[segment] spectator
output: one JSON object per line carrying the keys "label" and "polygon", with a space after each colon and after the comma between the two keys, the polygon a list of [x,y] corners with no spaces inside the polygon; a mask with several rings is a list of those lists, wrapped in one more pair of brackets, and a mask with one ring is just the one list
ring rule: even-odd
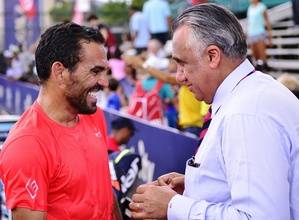
{"label": "spectator", "polygon": [[119,87],[119,83],[116,79],[112,78],[110,79],[109,80],[109,91],[107,101],[107,108],[110,108],[119,111],[121,108],[122,107],[121,100],[120,96],[117,91]]}
{"label": "spectator", "polygon": [[146,19],[147,20],[149,29],[151,36],[152,39],[157,39],[164,45],[169,38],[169,25],[171,22],[171,18],[170,16],[171,14],[168,2],[164,0],[150,0],[146,2],[145,3],[143,7],[143,12]]}
{"label": "spectator", "polygon": [[112,187],[108,164],[105,121],[103,113],[96,105],[95,93],[107,86],[106,72],[108,68],[108,64],[103,37],[95,29],[83,27],[73,23],[63,23],[51,27],[42,35],[35,54],[37,71],[41,85],[38,97],[32,106],[24,113],[11,131],[3,146],[0,156],[0,175],[4,185],[8,208],[12,209],[12,216],[14,220],[72,219],[88,219],[92,220],[105,219],[115,219],[117,214],[117,203],[113,202]]}
{"label": "spectator", "polygon": [[250,219],[259,220],[269,219],[274,220],[299,220],[299,201],[297,196],[299,187],[299,175],[296,171],[299,167],[299,113],[299,100],[294,97],[291,92],[271,77],[256,70],[252,64],[246,59],[247,53],[246,39],[241,26],[235,16],[226,9],[215,4],[200,4],[185,10],[176,20],[174,24],[173,45],[173,57],[178,65],[177,80],[190,88],[197,98],[211,104],[212,116],[208,129],[195,156],[187,160],[185,175],[175,173],[165,174],[152,183],[140,186],[132,197],[133,201],[130,205],[133,219],[189,219],[246,220]]}
{"label": "spectator", "polygon": [[299,99],[299,81],[296,77],[289,74],[283,74],[276,79],[285,86],[291,91],[292,91],[295,96]]}
{"label": "spectator", "polygon": [[299,0],[292,0],[293,17],[293,19],[295,26],[299,26]]}
{"label": "spectator", "polygon": [[154,67],[144,67],[144,63],[142,59],[138,56],[125,56],[124,58],[127,63],[128,64],[132,65],[136,68],[140,69],[144,69],[144,71],[148,73],[152,76],[165,83],[168,83],[174,85],[180,85],[178,93],[178,118],[179,128],[184,131],[191,133],[197,136],[199,136],[204,121],[204,117],[208,111],[209,105],[208,105],[202,101],[198,101],[194,96],[194,94],[190,91],[188,87],[176,81],[175,76],[170,73],[165,73],[167,72],[160,71]]}
{"label": "spectator", "polygon": [[129,99],[133,92],[135,88],[137,79],[136,69],[133,66],[126,63],[125,64],[125,77],[119,81],[120,85],[121,86],[125,96],[127,100]]}
{"label": "spectator", "polygon": [[108,139],[108,152],[110,153],[120,151],[121,149],[120,150],[121,145],[124,145],[128,143],[130,139],[134,134],[135,130],[135,128],[133,124],[129,119],[125,118],[117,118],[111,122],[111,133]]}
{"label": "spectator", "polygon": [[98,17],[94,14],[92,14],[88,16],[87,19],[88,26],[96,29],[98,28],[99,21]]}
{"label": "spectator", "polygon": [[122,55],[120,50],[118,46],[117,46],[114,52],[115,53],[111,53],[111,57],[108,62],[109,62],[109,66],[111,70],[112,77],[119,81],[125,77],[125,62],[121,59],[121,55]]}
{"label": "spectator", "polygon": [[[259,0],[250,0],[251,2],[247,12],[248,28],[247,27],[248,40],[252,53],[254,59],[255,65],[258,70],[268,70],[267,60],[266,47],[267,43],[272,46],[272,40],[271,25],[269,20],[266,6]],[[265,25],[267,29],[266,32]]]}
{"label": "spectator", "polygon": [[132,6],[131,5],[130,12],[131,16],[130,21],[130,29],[131,37],[134,43],[134,46],[137,52],[137,54],[139,54],[147,49],[148,42],[150,39],[150,34],[148,29],[148,25],[145,17],[138,7]]}

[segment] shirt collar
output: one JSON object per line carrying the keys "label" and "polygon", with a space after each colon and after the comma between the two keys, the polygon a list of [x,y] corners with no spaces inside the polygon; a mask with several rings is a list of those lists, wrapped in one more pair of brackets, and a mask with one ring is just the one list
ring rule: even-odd
{"label": "shirt collar", "polygon": [[225,100],[226,98],[237,85],[245,76],[254,70],[254,66],[252,65],[248,59],[246,59],[235,69],[230,73],[220,85],[217,90],[213,99],[212,106],[212,117],[214,116]]}

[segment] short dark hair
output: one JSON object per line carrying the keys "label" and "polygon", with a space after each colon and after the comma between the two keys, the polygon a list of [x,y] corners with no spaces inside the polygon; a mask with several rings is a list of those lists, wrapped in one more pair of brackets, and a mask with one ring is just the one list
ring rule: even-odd
{"label": "short dark hair", "polygon": [[97,15],[94,14],[90,14],[87,18],[86,20],[89,22],[92,20],[97,20],[98,19]]}
{"label": "short dark hair", "polygon": [[47,81],[50,75],[51,69],[52,64],[57,61],[61,62],[62,64],[72,72],[77,68],[77,64],[80,60],[81,50],[81,41],[84,40],[88,42],[95,42],[100,44],[104,44],[104,39],[100,32],[92,28],[85,27],[71,22],[61,23],[53,26],[46,30],[41,36],[35,55],[36,64],[37,72],[40,82],[41,83]]}
{"label": "short dark hair", "polygon": [[108,86],[109,90],[114,91],[116,91],[119,86],[119,82],[115,79],[114,78],[110,78],[109,81],[109,85]]}
{"label": "short dark hair", "polygon": [[119,130],[123,128],[129,128],[127,129],[131,130],[132,134],[134,133],[136,129],[135,128],[133,124],[130,119],[126,118],[125,118],[120,117],[115,119],[111,122],[111,126],[112,130]]}

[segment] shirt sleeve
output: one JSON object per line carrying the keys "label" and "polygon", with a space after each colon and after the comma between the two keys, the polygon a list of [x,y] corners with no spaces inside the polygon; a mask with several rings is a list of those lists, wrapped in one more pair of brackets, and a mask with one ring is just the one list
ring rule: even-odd
{"label": "shirt sleeve", "polygon": [[49,181],[48,180],[48,169],[47,160],[45,157],[43,150],[41,150],[40,144],[33,136],[24,136],[13,141],[6,145],[1,153],[0,164],[1,176],[4,186],[6,197],[6,204],[8,208],[12,209],[17,207],[28,208],[32,210],[43,211],[47,211],[47,198]]}
{"label": "shirt sleeve", "polygon": [[251,219],[258,220],[270,219],[272,220],[291,219],[290,212],[289,183],[290,157],[289,159],[290,146],[288,138],[285,131],[273,119],[251,115],[234,115],[225,119],[222,125],[221,148],[220,156],[223,158],[223,164],[226,174],[227,184],[230,190],[230,200],[219,202],[212,202],[188,198],[184,196],[175,196],[170,202],[168,208],[168,220],[185,219],[208,220],[247,220]]}

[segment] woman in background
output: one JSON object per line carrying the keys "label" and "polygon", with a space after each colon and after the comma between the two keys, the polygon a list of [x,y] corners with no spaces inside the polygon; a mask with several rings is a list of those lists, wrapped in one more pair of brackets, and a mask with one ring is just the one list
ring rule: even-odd
{"label": "woman in background", "polygon": [[248,43],[251,48],[253,58],[254,58],[253,62],[258,70],[267,70],[267,61],[266,46],[267,42],[271,47],[272,43],[271,25],[268,18],[267,9],[265,5],[258,0],[252,0],[247,11],[248,29],[247,27]]}

